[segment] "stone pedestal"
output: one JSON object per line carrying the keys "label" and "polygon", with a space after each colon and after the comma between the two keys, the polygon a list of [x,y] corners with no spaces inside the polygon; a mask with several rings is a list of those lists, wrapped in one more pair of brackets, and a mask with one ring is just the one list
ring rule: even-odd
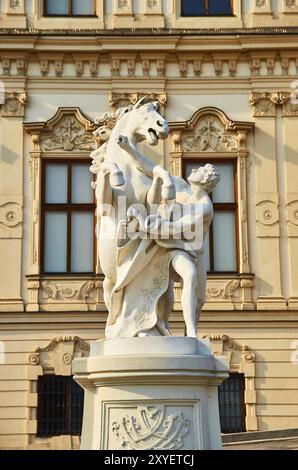
{"label": "stone pedestal", "polygon": [[74,378],[85,390],[85,399],[81,449],[108,450],[182,450],[221,449],[221,438],[219,418],[217,387],[228,375],[227,368],[219,359],[212,356],[207,342],[185,337],[146,337],[123,339],[101,340],[92,343],[90,358],[75,359],[73,363]]}

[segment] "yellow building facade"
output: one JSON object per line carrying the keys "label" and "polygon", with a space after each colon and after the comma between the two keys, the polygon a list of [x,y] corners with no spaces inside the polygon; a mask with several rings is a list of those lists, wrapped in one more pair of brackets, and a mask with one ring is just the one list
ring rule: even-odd
{"label": "yellow building facade", "polygon": [[[153,148],[143,147],[145,153],[177,175],[187,176],[189,169],[205,162],[215,163],[222,174],[222,188],[214,199],[215,217],[208,243],[208,278],[205,304],[199,326],[199,336],[210,339],[213,353],[225,356],[232,375],[241,379],[235,392],[242,401],[242,432],[298,428],[298,138],[298,1],[241,0],[197,3],[197,11],[192,11],[188,1],[172,0],[95,0],[82,3],[76,1],[6,0],[0,4],[0,139],[1,143],[0,190],[0,449],[69,449],[79,447],[79,433],[74,430],[44,429],[47,405],[42,402],[42,377],[71,377],[72,358],[88,355],[90,341],[103,337],[106,318],[102,287],[103,277],[95,256],[96,246],[93,227],[94,200],[81,200],[75,189],[87,183],[81,177],[90,163],[90,153],[99,143],[93,132],[102,123],[106,123],[119,107],[135,103],[143,94],[159,102],[171,128],[170,138]],[[181,286],[177,283],[171,320],[173,335],[185,335],[180,301]],[[89,219],[89,238],[79,227]],[[56,244],[56,233],[65,235],[65,245]],[[83,261],[84,249],[88,244],[89,268]],[[223,10],[215,10],[222,2]]]}

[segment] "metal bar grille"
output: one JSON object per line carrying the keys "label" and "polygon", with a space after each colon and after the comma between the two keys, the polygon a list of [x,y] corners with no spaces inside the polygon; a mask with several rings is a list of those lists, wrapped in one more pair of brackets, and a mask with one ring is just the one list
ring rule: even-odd
{"label": "metal bar grille", "polygon": [[245,387],[245,378],[243,374],[232,373],[230,377],[223,382],[219,388],[218,395],[219,393],[219,405],[221,429],[222,433],[229,433],[246,432],[245,419],[246,414],[245,409],[244,393]]}
{"label": "metal bar grille", "polygon": [[64,376],[47,375],[38,377],[38,410],[37,415],[38,423],[37,436],[42,437],[46,437],[62,435],[80,435],[81,433],[83,410],[84,393],[81,387],[75,382],[71,376]]}

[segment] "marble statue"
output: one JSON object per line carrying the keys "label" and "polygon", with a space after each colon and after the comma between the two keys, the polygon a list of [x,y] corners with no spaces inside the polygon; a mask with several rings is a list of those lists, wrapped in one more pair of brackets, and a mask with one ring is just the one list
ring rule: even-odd
{"label": "marble statue", "polygon": [[173,302],[173,282],[182,278],[183,284],[181,300],[187,336],[197,338],[197,325],[200,312],[205,300],[206,276],[203,241],[208,231],[213,215],[212,203],[208,195],[219,181],[220,177],[214,166],[209,164],[192,171],[187,182],[181,178],[173,176],[162,167],[153,165],[136,147],[144,140],[150,145],[157,145],[160,139],[167,138],[169,131],[167,122],[160,113],[159,102],[150,102],[144,97],[133,106],[119,109],[116,113],[106,116],[106,123],[94,132],[103,144],[90,155],[93,159],[91,171],[96,174],[95,188],[99,221],[97,228],[99,261],[104,275],[104,299],[109,313],[106,328],[107,339],[149,336],[170,336],[168,321]]}

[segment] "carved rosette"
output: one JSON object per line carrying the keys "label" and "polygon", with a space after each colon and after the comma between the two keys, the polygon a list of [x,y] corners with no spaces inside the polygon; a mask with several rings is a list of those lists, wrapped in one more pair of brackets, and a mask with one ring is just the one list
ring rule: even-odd
{"label": "carved rosette", "polygon": [[27,103],[27,96],[25,92],[12,92],[8,93],[5,93],[5,100],[1,107],[1,115],[4,117],[22,117],[24,116],[26,101]]}
{"label": "carved rosette", "polygon": [[273,237],[279,237],[279,216],[278,195],[269,193],[259,193],[257,196],[256,212],[257,232],[257,236],[261,238],[266,237],[272,238]]}
{"label": "carved rosette", "polygon": [[0,238],[22,238],[22,229],[23,215],[21,203],[9,201],[4,200],[0,200]]}

